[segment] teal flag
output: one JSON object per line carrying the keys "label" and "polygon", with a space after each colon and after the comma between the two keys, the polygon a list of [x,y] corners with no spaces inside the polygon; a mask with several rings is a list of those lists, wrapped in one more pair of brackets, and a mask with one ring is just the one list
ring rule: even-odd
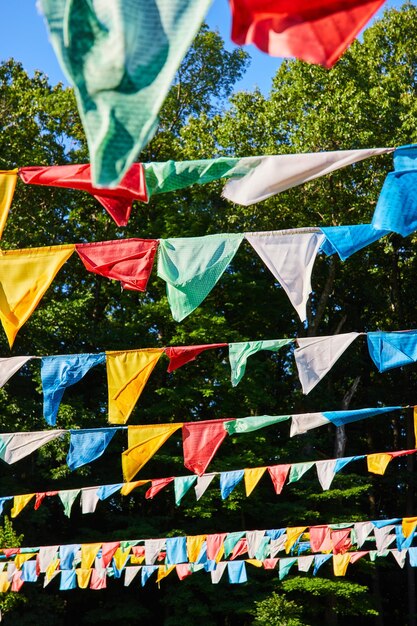
{"label": "teal flag", "polygon": [[182,320],[198,307],[218,281],[233,258],[244,236],[240,234],[218,234],[201,237],[170,239],[161,239],[158,250],[158,276],[167,282],[167,295],[173,317],[178,322]]}
{"label": "teal flag", "polygon": [[264,157],[255,157],[237,158],[221,157],[216,159],[205,159],[201,160],[154,162],[143,164],[145,175],[148,197],[157,194],[178,190],[196,184],[205,184],[222,178],[243,177],[260,164]]}
{"label": "teal flag", "polygon": [[292,566],[297,562],[297,558],[280,558],[279,561],[279,580],[281,580],[287,576]]}
{"label": "teal flag", "polygon": [[314,462],[307,462],[305,463],[300,463],[292,464],[291,467],[289,476],[288,483],[296,482],[316,463]]}
{"label": "teal flag", "polygon": [[81,490],[79,489],[72,489],[74,490],[60,491],[57,493],[64,507],[64,511],[66,516],[70,518],[72,506],[75,500],[79,494]]}
{"label": "teal flag", "polygon": [[175,477],[174,482],[175,501],[177,506],[179,506],[183,497],[193,485],[197,479],[197,475],[193,476]]}
{"label": "teal flag", "polygon": [[277,351],[284,346],[293,342],[293,339],[276,339],[278,340],[253,341],[234,343],[229,343],[229,358],[231,369],[231,380],[233,386],[237,386],[244,374],[246,369],[246,365],[248,357],[261,350]]}
{"label": "teal flag", "polygon": [[155,134],[158,122],[157,116],[180,64],[199,28],[212,0],[99,0],[40,0],[48,25],[53,46],[63,69],[75,89],[80,114],[89,146],[93,183],[97,186],[112,188],[116,186],[141,151]]}
{"label": "teal flag", "polygon": [[259,429],[291,419],[291,415],[273,416],[263,415],[265,416],[252,416],[224,422],[224,427],[230,435],[237,433],[246,433],[255,431]]}

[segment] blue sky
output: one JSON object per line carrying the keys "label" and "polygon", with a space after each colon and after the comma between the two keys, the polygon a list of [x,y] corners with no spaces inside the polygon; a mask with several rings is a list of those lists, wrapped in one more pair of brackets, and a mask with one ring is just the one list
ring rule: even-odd
{"label": "blue sky", "polygon": [[[61,81],[66,82],[48,40],[45,26],[36,6],[36,0],[12,0],[4,3],[1,10],[0,31],[0,61],[12,57],[22,62],[26,70],[31,74],[36,69],[41,70],[48,75],[51,82],[55,83]],[[252,58],[251,65],[243,80],[236,86],[237,89],[252,90],[256,85],[266,94],[269,90],[272,79],[279,64],[280,60],[257,51],[253,46],[246,47]],[[219,31],[224,39],[228,49],[233,49],[234,45],[229,38],[231,18],[227,0],[214,0],[206,20],[210,27]],[[386,7],[400,7],[403,0],[389,0],[385,3]]]}

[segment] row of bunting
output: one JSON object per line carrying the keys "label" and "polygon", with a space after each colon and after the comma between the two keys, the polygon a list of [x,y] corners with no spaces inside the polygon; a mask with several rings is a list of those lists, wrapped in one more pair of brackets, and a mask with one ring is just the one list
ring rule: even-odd
{"label": "row of bunting", "polygon": [[[44,445],[69,433],[70,437],[70,446],[66,461],[70,469],[74,470],[101,457],[117,432],[127,430],[128,438],[128,448],[122,454],[122,468],[125,481],[130,481],[156,453],[165,442],[178,430],[182,431],[183,454],[185,467],[199,476],[203,475],[227,435],[250,433],[291,419],[291,436],[304,433],[317,427],[331,424],[339,426],[393,411],[402,410],[409,407],[392,406],[341,411],[274,416],[252,416],[238,419],[226,418],[183,423],[157,424],[130,426],[117,426],[105,428],[33,431],[0,434],[0,459],[9,464],[19,461]],[[300,477],[313,463],[296,465]],[[238,483],[243,476],[243,470],[232,472]]]}
{"label": "row of bunting", "polygon": [[37,511],[46,498],[57,496],[63,506],[65,515],[70,517],[73,505],[79,495],[82,514],[94,513],[99,502],[103,501],[118,493],[125,497],[139,487],[150,484],[145,494],[145,499],[152,499],[170,484],[174,486],[175,504],[180,507],[182,499],[193,486],[196,500],[200,499],[215,478],[219,478],[220,495],[223,500],[228,498],[238,484],[244,480],[246,498],[251,494],[263,476],[267,472],[272,482],[276,495],[281,494],[286,481],[290,484],[298,481],[309,470],[315,466],[319,482],[323,490],[329,490],[335,475],[353,461],[366,459],[368,472],[383,475],[390,462],[394,459],[416,453],[417,449],[390,452],[365,454],[335,459],[276,465],[221,472],[204,473],[200,476],[195,475],[143,480],[75,489],[42,492],[4,497],[0,497],[0,516],[3,512],[5,503],[12,501],[11,518],[16,517],[34,498],[34,509]]}
{"label": "row of bunting", "polygon": [[[145,0],[127,3],[123,0],[103,0],[99,3],[75,4],[69,0],[40,0],[40,6],[46,19],[52,44],[65,75],[74,87],[79,111],[88,143],[94,184],[100,187],[113,188],[119,183],[139,154],[154,136],[158,125],[158,114],[177,71],[211,4],[211,0],[156,0],[150,4]],[[232,40],[239,45],[253,43],[262,50],[276,56],[293,56],[329,67],[333,65],[367,22],[383,4],[385,0],[351,0],[348,4],[340,0],[316,0],[312,8],[310,0],[299,0],[296,5],[288,0],[280,0],[273,3],[262,0],[230,0],[232,15]]]}
{"label": "row of bunting", "polygon": [[[61,400],[66,388],[79,382],[96,365],[106,363],[108,394],[108,422],[114,424],[123,424],[127,422],[151,374],[163,353],[169,357],[168,373],[196,359],[205,350],[228,347],[232,386],[238,385],[245,373],[248,358],[260,351],[276,352],[286,346],[297,343],[298,347],[293,351],[304,394],[308,394],[330,370],[342,354],[356,338],[365,334],[353,332],[331,336],[291,339],[266,340],[157,348],[40,357],[22,356],[0,358],[0,388],[31,359],[41,359],[41,376],[44,398],[44,418],[49,425],[55,426]],[[417,362],[417,330],[407,331],[385,332],[378,331],[366,333],[369,352],[372,359],[380,372]]]}
{"label": "row of bunting", "polygon": [[75,189],[87,192],[102,204],[118,226],[127,226],[134,200],[148,202],[153,195],[179,190],[195,184],[204,184],[223,178],[230,179],[221,194],[232,202],[246,206],[256,203],[303,183],[310,181],[346,166],[374,156],[394,152],[394,170],[387,175],[379,197],[372,221],[373,228],[377,231],[391,231],[407,236],[417,229],[417,204],[414,193],[417,174],[417,148],[414,144],[397,148],[381,148],[236,158],[222,157],[215,159],[138,163],[132,166],[118,187],[111,189],[99,189],[94,187],[91,180],[91,169],[89,164],[81,164],[57,166],[33,166],[10,170],[0,170],[0,238],[3,231],[12,202],[18,175],[24,183]]}
{"label": "row of bunting", "polygon": [[[384,558],[391,555],[399,566],[403,569],[408,554],[410,566],[417,567],[417,547],[399,551],[395,549],[386,550],[382,553],[375,550],[352,552],[341,554],[312,555],[297,557],[237,560],[200,563],[185,563],[173,565],[123,565],[123,551],[113,557],[111,564],[106,568],[98,566],[84,569],[80,567],[65,570],[60,568],[59,558],[44,572],[43,586],[46,587],[54,578],[59,576],[59,591],[65,591],[78,588],[96,590],[107,589],[107,578],[121,578],[124,571],[124,586],[128,587],[139,574],[142,588],[155,573],[158,587],[161,581],[175,571],[180,581],[200,571],[211,573],[211,584],[219,584],[226,571],[229,584],[242,584],[248,581],[246,564],[267,570],[278,570],[279,580],[283,580],[296,564],[299,573],[308,573],[312,567],[315,577],[322,565],[332,559],[332,566],[333,575],[338,577],[346,575],[348,566],[367,556],[372,563],[378,558]],[[20,591],[25,582],[37,582],[41,573],[38,569],[36,561],[26,560],[20,569],[16,569],[15,564],[11,562],[0,564],[3,569],[0,573],[0,592]],[[116,563],[121,564],[120,570]]]}
{"label": "row of bunting", "polygon": [[[279,578],[283,579],[296,563],[300,572],[308,572],[313,565],[313,576],[327,560],[333,558],[334,573],[338,576],[345,575],[348,565],[368,555],[371,561],[391,554],[402,568],[408,554],[410,566],[417,567],[417,547],[412,547],[417,522],[416,518],[399,519],[304,527],[296,527],[267,530],[242,531],[209,535],[187,536],[144,540],[116,541],[104,543],[59,545],[34,548],[9,548],[2,551],[6,560],[0,562],[0,585],[6,585],[0,591],[7,591],[14,579],[18,582],[36,582],[40,574],[45,574],[45,586],[56,574],[61,573],[61,581],[70,579],[73,584],[65,588],[75,588],[77,579],[80,587],[86,588],[94,571],[94,578],[100,576],[106,579],[107,574],[119,579],[125,570],[125,584],[131,582],[136,574],[141,570],[142,586],[154,572],[158,571],[158,582],[176,568],[181,579],[201,569],[212,573],[212,582],[219,582],[227,566],[230,582],[247,582],[245,562],[266,569],[279,569]],[[358,550],[366,543],[371,543],[374,549]],[[292,556],[286,557],[276,557],[282,551]],[[246,554],[247,558],[243,561],[237,558]],[[395,540],[397,548],[389,548]],[[86,581],[85,587],[79,581]]]}

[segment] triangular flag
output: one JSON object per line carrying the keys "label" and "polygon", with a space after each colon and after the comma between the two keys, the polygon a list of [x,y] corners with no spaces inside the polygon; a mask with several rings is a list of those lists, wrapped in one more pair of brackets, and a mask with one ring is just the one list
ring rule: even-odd
{"label": "triangular flag", "polygon": [[51,41],[63,69],[75,90],[78,107],[89,147],[93,183],[100,187],[115,187],[139,154],[152,138],[158,127],[158,114],[181,62],[197,32],[210,5],[210,0],[154,0],[151,5],[147,0],[126,3],[122,0],[107,0],[97,3],[68,3],[64,0],[41,0],[40,4],[48,23]]}
{"label": "triangular flag", "polygon": [[253,530],[255,531],[246,531],[246,535],[248,550],[248,554],[250,559],[254,559],[265,535],[265,531]]}
{"label": "triangular flag", "polygon": [[267,468],[265,467],[261,467],[257,468],[246,469],[245,467],[244,474],[244,479],[246,495],[248,497],[252,492],[265,472]]}
{"label": "triangular flag", "polygon": [[241,234],[217,234],[200,237],[169,239],[160,240],[158,252],[158,276],[167,282],[167,295],[173,318],[178,322],[182,320],[198,307],[214,287],[232,260],[243,238]]}
{"label": "triangular flag", "polygon": [[186,540],[188,560],[191,564],[197,561],[202,547],[206,539],[206,535],[198,535],[194,536],[187,536]]}
{"label": "triangular flag", "polygon": [[151,481],[151,486],[145,494],[145,499],[152,499],[156,495],[169,484],[174,481],[174,477],[168,477],[170,478],[156,479]]}
{"label": "triangular flag", "polygon": [[409,517],[407,518],[403,518],[402,523],[402,531],[405,537],[409,537],[415,531],[417,524],[417,517]]}
{"label": "triangular flag", "polygon": [[176,505],[179,506],[183,497],[196,481],[198,476],[184,476],[182,477],[176,477],[174,481],[174,485],[175,499]]}
{"label": "triangular flag", "polygon": [[391,552],[398,564],[401,568],[404,568],[406,558],[408,550],[403,550],[399,551],[395,549],[392,549]]}
{"label": "triangular flag", "polygon": [[117,430],[116,428],[94,428],[90,429],[70,430],[70,446],[66,460],[68,466],[72,471],[81,466],[97,459],[102,455],[110,443]]}
{"label": "triangular flag", "polygon": [[102,562],[103,568],[106,568],[110,563],[113,556],[120,545],[120,542],[115,542],[102,543]]}
{"label": "triangular flag", "polygon": [[289,420],[292,416],[288,415],[274,416],[264,415],[259,416],[251,416],[228,421],[225,422],[224,427],[230,435],[237,433],[249,433],[265,427]]}
{"label": "triangular flag", "polygon": [[221,495],[222,499],[226,499],[242,479],[244,475],[244,470],[234,470],[236,471],[220,472],[220,485]]}
{"label": "triangular flag", "polygon": [[122,453],[122,468],[124,478],[128,483],[136,474],[152,457],[174,432],[182,427],[181,423],[174,424],[130,426],[128,429],[128,449]]}
{"label": "triangular flag", "polygon": [[388,465],[392,459],[392,455],[385,453],[378,453],[376,454],[371,454],[367,455],[367,465],[368,471],[376,474],[383,475]]}
{"label": "triangular flag", "polygon": [[417,362],[417,331],[412,330],[410,331],[384,332],[379,331],[367,333],[367,340],[369,352],[372,359],[380,372],[383,372],[394,368]]}
{"label": "triangular flag", "polygon": [[280,558],[278,563],[279,567],[279,580],[282,580],[289,572],[292,566],[297,562],[297,558],[295,557],[293,558]]}
{"label": "triangular flag", "polygon": [[122,352],[118,351],[106,352],[106,361],[108,384],[109,412],[109,422],[116,424],[124,424],[128,419],[136,403],[144,388],[151,373],[164,350],[162,349],[142,349]]}
{"label": "triangular flag", "polygon": [[209,473],[197,477],[197,482],[194,488],[195,490],[196,498],[197,502],[202,496],[216,475],[215,473]]}
{"label": "triangular flag", "polygon": [[98,487],[90,487],[81,489],[81,496],[80,501],[81,509],[83,514],[94,513],[97,505],[99,501],[99,498],[97,493]]}
{"label": "triangular flag", "polygon": [[288,483],[290,483],[298,481],[309,469],[316,464],[313,462],[307,462],[303,463],[299,463],[293,464],[291,466]]}
{"label": "triangular flag", "polygon": [[350,562],[350,553],[343,554],[333,554],[333,571],[335,576],[345,576],[348,566]]}
{"label": "triangular flag", "polygon": [[[263,2],[259,0],[231,0],[232,18],[232,39],[237,45],[253,44],[259,49],[273,56],[295,57],[309,63],[316,63],[328,68],[332,67],[367,23],[383,4],[384,0],[357,0],[353,2],[347,2],[343,0],[318,0],[313,3],[309,0],[300,0],[295,3],[287,1]],[[296,155],[307,157],[311,155]]]}
{"label": "triangular flag", "polygon": [[269,466],[267,468],[274,486],[275,491],[278,496],[281,493],[291,466],[290,464],[282,464],[284,465]]}
{"label": "triangular flag", "polygon": [[64,507],[64,512],[67,517],[70,517],[72,506],[75,500],[81,491],[81,489],[75,489],[71,490],[58,491],[58,495]]}
{"label": "triangular flag", "polygon": [[98,552],[102,546],[102,543],[93,543],[89,544],[81,544],[81,569],[89,569],[92,565],[96,556],[97,556]]}
{"label": "triangular flag", "polygon": [[157,559],[161,550],[163,550],[165,546],[166,540],[164,537],[159,539],[153,539],[145,540],[145,561],[147,565],[153,565]]}
{"label": "triangular flag", "polygon": [[316,462],[316,469],[318,478],[320,483],[323,490],[329,490],[335,474],[335,468],[337,460],[332,458],[332,460],[320,461]]}
{"label": "triangular flag", "polygon": [[29,455],[40,447],[53,440],[63,435],[67,431],[61,430],[47,431],[25,432],[6,434],[0,434],[0,458],[8,464],[14,463]]}
{"label": "triangular flag", "polygon": [[66,388],[80,381],[92,367],[105,362],[105,353],[97,354],[81,354],[50,356],[42,357],[41,362],[41,375],[44,398],[44,418],[49,425],[55,425],[60,403]]}
{"label": "triangular flag", "polygon": [[366,522],[358,522],[354,524],[354,530],[356,537],[356,542],[359,549],[367,539],[367,538],[374,528],[372,523],[370,521]]}
{"label": "triangular flag", "polygon": [[224,550],[223,545],[226,537],[228,533],[218,533],[212,534],[207,535],[207,558],[210,560],[217,560],[218,556],[221,549],[223,554]]}
{"label": "triangular flag", "polygon": [[17,168],[12,170],[0,170],[0,239],[1,239],[13,198],[17,179]]}
{"label": "triangular flag", "polygon": [[229,360],[231,368],[231,376],[232,386],[237,386],[244,375],[246,369],[246,365],[248,357],[262,350],[278,351],[280,348],[293,342],[293,339],[277,339],[279,340],[257,341],[230,343],[229,346]]}
{"label": "triangular flag", "polygon": [[35,495],[35,493],[31,493],[33,494],[29,494],[14,496],[13,503],[13,507],[11,511],[11,518],[15,518],[29,502]]}
{"label": "triangular flag", "polygon": [[333,545],[331,541],[331,533],[330,529],[328,525],[322,525],[320,526],[313,526],[309,528],[310,542],[310,547],[312,552],[331,552]]}
{"label": "triangular flag", "polygon": [[150,482],[148,478],[147,480],[141,480],[130,482],[124,483],[120,491],[121,495],[125,496],[130,494],[134,489],[147,483]]}
{"label": "triangular flag", "polygon": [[79,569],[79,568],[75,570],[77,578],[78,586],[80,589],[84,589],[88,588],[92,573],[93,569]]}
{"label": "triangular flag", "polygon": [[91,578],[89,588],[93,590],[97,590],[106,589],[107,585],[107,572],[105,569],[102,573],[96,569],[92,569]]}
{"label": "triangular flag", "polygon": [[129,586],[133,580],[139,572],[141,568],[140,566],[131,566],[125,568],[125,573],[124,586]]}
{"label": "triangular flag", "polygon": [[201,476],[205,471],[227,434],[224,425],[226,419],[219,419],[217,420],[209,420],[197,422],[190,422],[183,425],[183,446],[184,464],[187,469]]}
{"label": "triangular flag", "polygon": [[285,545],[285,553],[289,553],[292,547],[305,531],[307,527],[291,527],[286,529],[287,538]]}
{"label": "triangular flag", "polygon": [[3,387],[12,376],[20,370],[22,366],[34,357],[30,356],[15,356],[17,357],[0,358],[0,387]]}
{"label": "triangular flag", "polygon": [[321,231],[309,232],[302,229],[297,234],[295,230],[287,231],[245,233],[246,238],[274,276],[280,283],[298,314],[303,323],[307,317],[307,301],[312,290],[311,283],[311,276],[314,263],[318,252],[325,239],[324,235]]}
{"label": "triangular flag", "polygon": [[76,244],[76,250],[87,270],[114,280],[119,280],[124,289],[138,291],[145,291],[151,273],[158,244],[158,240],[133,238],[119,240],[81,244]]}
{"label": "triangular flag", "polygon": [[219,343],[215,344],[209,344],[189,346],[173,347],[169,347],[165,348],[165,352],[170,360],[167,372],[172,372],[187,363],[195,360],[197,356],[206,350],[218,348],[227,346],[227,343]]}
{"label": "triangular flag", "polygon": [[297,339],[298,348],[294,351],[294,355],[302,388],[304,394],[308,394],[327,373],[352,342],[358,337],[360,333],[352,332],[332,336],[305,338]]}
{"label": "triangular flag", "polygon": [[228,563],[223,561],[216,564],[216,568],[210,572],[211,576],[211,580],[212,584],[217,584],[219,583],[226,568],[228,564]]}
{"label": "triangular flag", "polygon": [[297,563],[298,565],[298,571],[301,572],[308,572],[314,560],[314,555],[307,555],[309,556],[298,557]]}
{"label": "triangular flag", "polygon": [[18,331],[30,317],[61,267],[68,259],[75,249],[74,245],[62,245],[50,247],[27,249],[0,251],[0,319],[8,339],[10,347],[12,347]]}
{"label": "triangular flag", "polygon": [[346,225],[326,227],[321,227],[322,232],[326,235],[326,240],[321,247],[321,251],[330,256],[336,252],[343,261],[350,257],[351,255],[381,238],[390,232],[389,230],[377,230],[370,224],[358,224],[354,225]]}
{"label": "triangular flag", "polygon": [[130,216],[133,200],[139,200],[146,203],[148,199],[146,188],[143,166],[136,162],[128,171],[118,186],[111,189],[97,188],[92,185],[91,178],[91,168],[89,164],[82,164],[41,167],[36,166],[19,168],[19,175],[22,181],[27,184],[43,185],[81,190],[88,192],[103,206],[114,220],[118,226],[126,226]]}

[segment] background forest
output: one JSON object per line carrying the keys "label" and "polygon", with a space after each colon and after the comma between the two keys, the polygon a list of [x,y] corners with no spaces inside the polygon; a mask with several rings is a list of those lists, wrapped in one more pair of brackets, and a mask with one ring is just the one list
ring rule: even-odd
{"label": "background forest", "polygon": [[[399,330],[417,327],[416,238],[390,235],[343,261],[319,255],[313,271],[313,290],[306,328],[300,323],[285,294],[245,241],[227,271],[200,307],[180,325],[171,319],[163,282],[153,273],[146,294],[120,290],[120,284],[87,272],[75,254],[63,267],[32,317],[20,331],[11,354],[4,334],[0,336],[0,355],[42,355],[334,334],[352,331]],[[401,10],[388,10],[330,71],[298,61],[285,61],[278,69],[269,98],[256,91],[230,95],[250,60],[244,51],[227,52],[219,35],[203,27],[182,64],[161,114],[159,130],[140,161],[161,161],[393,146],[417,142],[417,9],[407,2]],[[152,580],[142,589],[139,580],[124,588],[122,580],[110,580],[106,591],[75,590],[59,593],[56,579],[43,589],[41,583],[25,585],[19,594],[2,594],[3,623],[56,625],[104,623],[172,626],[301,625],[390,625],[416,624],[415,573],[407,564],[403,570],[391,558],[361,561],[349,568],[346,578],[333,578],[330,560],[316,576],[291,574],[280,583],[276,572],[249,567],[249,583],[230,586],[225,578],[215,587],[204,571],[180,582],[173,573],[157,587]],[[140,489],[123,498],[117,495],[99,504],[94,514],[82,515],[77,504],[68,520],[58,500],[50,498],[37,512],[29,505],[12,524],[7,519],[0,535],[1,547],[101,541],[354,521],[416,515],[416,488],[414,455],[393,461],[383,477],[367,473],[365,463],[355,463],[335,477],[330,490],[323,492],[313,471],[276,496],[267,476],[247,499],[242,484],[223,502],[214,483],[197,503],[191,490],[176,508],[171,486],[149,501]],[[135,203],[128,227],[119,229],[93,198],[80,192],[18,184],[2,242],[2,249],[32,247],[133,237],[160,238],[370,222],[385,175],[393,168],[391,156],[372,158],[244,209],[221,198],[222,181],[154,197],[148,204]],[[157,365],[128,424],[161,423],[267,414],[272,415],[416,403],[417,368],[413,366],[379,374],[369,358],[365,341],[356,341],[326,377],[307,397],[302,395],[291,352],[261,352],[248,362],[245,378],[236,389],[231,386],[227,352],[210,351],[170,375],[163,357]],[[51,84],[41,72],[30,78],[16,59],[0,64],[0,168],[88,162],[88,154],[72,90]],[[214,471],[414,448],[411,409],[341,427],[324,427],[290,440],[286,424],[226,439],[209,468]],[[122,482],[120,454],[126,443],[126,434],[117,434],[104,455],[97,461],[71,473],[65,463],[68,441],[54,441],[13,466],[1,465],[0,496]],[[33,361],[0,390],[0,432],[44,430],[39,362]],[[56,424],[60,429],[106,426],[107,394],[105,367],[96,367],[65,393]],[[184,475],[179,437],[172,437],[140,473],[139,479]]]}

